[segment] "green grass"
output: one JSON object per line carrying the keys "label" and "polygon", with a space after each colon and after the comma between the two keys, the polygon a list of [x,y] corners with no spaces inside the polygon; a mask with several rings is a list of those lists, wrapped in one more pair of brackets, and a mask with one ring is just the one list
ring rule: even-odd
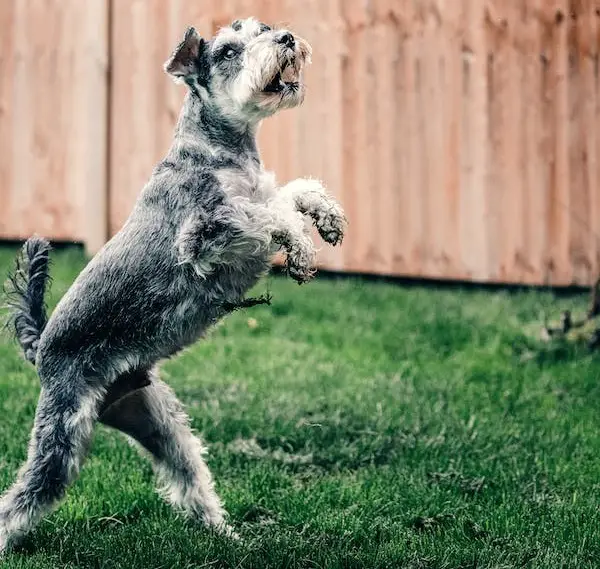
{"label": "green grass", "polygon": [[[536,329],[542,309],[585,308],[585,296],[557,300],[548,293],[527,291],[518,293],[412,287],[355,280],[318,280],[302,288],[282,278],[270,278],[274,305],[234,314],[214,330],[209,338],[163,366],[163,375],[187,405],[196,428],[210,446],[209,463],[234,524],[246,540],[235,545],[177,516],[154,492],[151,467],[115,432],[98,427],[91,455],[66,501],[29,537],[21,551],[6,558],[7,568],[107,567],[132,569],[205,567],[300,568],[402,567],[411,568],[595,568],[600,566],[600,362],[578,345],[541,346],[526,331]],[[5,338],[0,345],[0,487],[8,487],[23,460],[39,387],[34,370],[22,361],[15,345]],[[75,248],[54,255],[52,304],[62,295],[85,261]],[[6,247],[0,250],[0,267],[5,274],[16,250]]]}

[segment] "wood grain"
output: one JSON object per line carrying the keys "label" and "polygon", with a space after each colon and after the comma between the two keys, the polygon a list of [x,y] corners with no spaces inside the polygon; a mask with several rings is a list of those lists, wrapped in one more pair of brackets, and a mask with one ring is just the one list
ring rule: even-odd
{"label": "wood grain", "polygon": [[35,232],[54,240],[85,242],[90,250],[97,250],[107,238],[106,185],[107,166],[106,157],[108,34],[108,0],[90,0],[84,3],[74,0],[8,0],[0,3],[0,147],[0,233],[4,238],[23,239]]}

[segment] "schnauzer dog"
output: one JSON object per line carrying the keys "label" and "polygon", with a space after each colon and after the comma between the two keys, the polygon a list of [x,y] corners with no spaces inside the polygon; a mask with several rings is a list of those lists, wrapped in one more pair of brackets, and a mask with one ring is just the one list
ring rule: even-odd
{"label": "schnauzer dog", "polygon": [[48,320],[43,299],[48,279],[49,244],[41,238],[31,238],[24,246],[22,258],[12,279],[12,314],[16,335],[28,361],[35,365],[42,385],[27,457],[15,484],[0,498],[0,552],[12,546],[62,497],[82,465],[97,420],[132,437],[151,457],[168,499],[188,515],[230,535],[224,511],[203,456],[206,449],[190,428],[189,419],[171,389],[158,378],[157,363],[199,339],[212,324],[236,307],[252,304],[243,296],[270,268],[275,252],[283,250],[290,276],[303,283],[313,275],[315,251],[304,215],[311,218],[322,238],[332,246],[341,242],[346,223],[342,209],[317,180],[299,178],[279,188],[272,173],[263,170],[255,138],[260,121],[282,109],[300,106],[304,96],[303,71],[312,51],[306,41],[287,30],[274,29],[253,19],[235,21],[207,42],[191,27],[164,66],[166,72],[189,88],[168,155],[155,168],[125,225],[86,266]]}

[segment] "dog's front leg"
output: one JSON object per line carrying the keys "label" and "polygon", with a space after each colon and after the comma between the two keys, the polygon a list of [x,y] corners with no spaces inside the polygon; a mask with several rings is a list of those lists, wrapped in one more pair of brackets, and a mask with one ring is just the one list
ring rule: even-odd
{"label": "dog's front leg", "polygon": [[194,212],[182,225],[177,236],[175,246],[179,264],[190,264],[201,278],[205,278],[212,273],[217,265],[235,264],[237,257],[256,254],[268,256],[281,247],[287,254],[287,266],[290,276],[299,282],[305,282],[313,276],[316,256],[314,246],[301,213],[295,209],[289,199],[284,199],[278,195],[275,199],[269,201],[267,205],[246,200],[235,200],[229,204],[219,207],[209,215],[203,212]]}
{"label": "dog's front leg", "polygon": [[293,279],[300,283],[308,282],[315,274],[316,251],[304,219],[301,213],[295,209],[293,203],[279,192],[276,197],[272,199],[266,204],[271,220],[271,240],[286,252],[286,267],[289,274]]}
{"label": "dog's front leg", "polygon": [[231,213],[224,208],[220,208],[209,214],[202,210],[192,213],[184,222],[180,228],[176,238],[175,246],[178,264],[188,264],[192,266],[198,276],[204,279],[212,273],[217,265],[225,262],[228,250],[239,232],[231,222]]}
{"label": "dog's front leg", "polygon": [[290,182],[281,188],[280,193],[292,200],[297,211],[309,216],[313,219],[314,224],[322,238],[328,243],[334,246],[342,242],[347,222],[343,209],[340,205],[326,190],[319,180],[300,178]]}

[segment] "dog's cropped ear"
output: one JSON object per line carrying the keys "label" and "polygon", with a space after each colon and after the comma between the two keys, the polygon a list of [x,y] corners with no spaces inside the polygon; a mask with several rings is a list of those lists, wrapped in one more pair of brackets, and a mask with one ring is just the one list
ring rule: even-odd
{"label": "dog's cropped ear", "polygon": [[164,70],[176,80],[181,80],[187,82],[193,77],[197,78],[200,83],[206,68],[206,49],[207,45],[205,41],[197,32],[194,27],[190,27],[186,31],[183,39],[174,51],[169,59],[164,65]]}

